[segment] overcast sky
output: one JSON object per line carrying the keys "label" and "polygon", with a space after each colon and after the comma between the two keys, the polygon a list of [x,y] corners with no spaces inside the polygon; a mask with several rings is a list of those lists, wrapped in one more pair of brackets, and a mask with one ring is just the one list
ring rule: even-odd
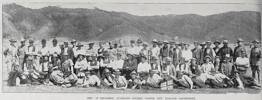
{"label": "overcast sky", "polygon": [[215,0],[217,1],[211,0],[149,0],[114,0],[108,1],[102,0],[96,0],[94,3],[94,0],[87,0],[83,1],[79,0],[63,0],[63,3],[59,2],[62,0],[50,0],[45,0],[45,2],[38,0],[25,0],[28,2],[26,3],[21,1],[26,1],[24,0],[19,0],[19,2],[16,2],[16,0],[7,0],[3,2],[6,3],[11,3],[15,2],[18,4],[29,8],[36,9],[42,8],[48,6],[58,6],[64,8],[87,8],[92,9],[95,7],[105,10],[110,11],[115,11],[126,12],[134,15],[145,16],[159,15],[176,14],[176,15],[183,14],[191,14],[208,15],[226,12],[231,11],[259,11],[259,6],[261,6],[262,0],[261,1],[253,0]]}

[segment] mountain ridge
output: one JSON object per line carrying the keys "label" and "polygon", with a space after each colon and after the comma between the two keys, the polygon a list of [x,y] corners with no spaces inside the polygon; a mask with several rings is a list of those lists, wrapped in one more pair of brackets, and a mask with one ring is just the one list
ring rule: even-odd
{"label": "mountain ridge", "polygon": [[97,8],[93,9],[77,8],[73,9],[69,8],[62,8],[54,6],[50,6],[38,9],[31,9],[15,4],[3,5],[3,38],[15,38],[19,39],[23,37],[32,37],[37,39],[57,37],[64,37],[83,41],[100,40],[109,40],[120,39],[127,36],[132,36],[149,41],[155,38],[161,40],[174,40],[175,37],[179,37],[178,39],[182,41],[190,41],[219,40],[226,39],[234,41],[236,37],[240,37],[246,40],[260,39],[261,36],[260,21],[261,16],[259,12],[251,11],[243,11],[237,12],[235,11],[205,16],[195,14],[173,15],[171,14],[158,16],[137,16],[123,12],[107,11]]}

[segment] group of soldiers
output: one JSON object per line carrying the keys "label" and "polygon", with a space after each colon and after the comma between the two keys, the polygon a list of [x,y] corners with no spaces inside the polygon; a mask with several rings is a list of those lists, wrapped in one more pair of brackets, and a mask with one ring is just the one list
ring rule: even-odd
{"label": "group of soldiers", "polygon": [[[237,46],[233,50],[229,45],[228,40],[218,41],[208,41],[201,43],[195,40],[193,49],[189,48],[190,44],[183,42],[179,43],[175,41],[159,41],[154,38],[150,44],[139,39],[130,41],[130,46],[126,47],[120,44],[109,42],[97,42],[98,48],[94,48],[95,43],[89,43],[87,49],[83,49],[84,45],[75,40],[65,42],[59,45],[57,39],[51,39],[52,45],[47,45],[47,40],[41,40],[41,47],[36,46],[33,39],[26,40],[22,39],[18,47],[17,45],[16,47],[17,41],[13,39],[10,39],[10,44],[4,51],[4,62],[7,69],[8,77],[8,83],[10,86],[33,85],[38,85],[42,84],[47,85],[55,85],[65,87],[84,87],[82,88],[92,87],[122,89],[155,89],[170,90],[176,88],[187,88],[191,89],[200,88],[227,88],[231,87],[243,89],[246,87],[260,88],[260,60],[261,56],[260,41],[254,40],[251,47],[250,55],[247,55],[247,51],[243,39],[237,39]],[[247,72],[250,68],[252,72],[251,76]],[[28,40],[29,45],[25,45]]]}

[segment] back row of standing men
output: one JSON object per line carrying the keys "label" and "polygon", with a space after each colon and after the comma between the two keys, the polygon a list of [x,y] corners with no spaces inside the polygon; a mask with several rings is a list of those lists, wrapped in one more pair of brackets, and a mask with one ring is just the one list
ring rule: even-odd
{"label": "back row of standing men", "polygon": [[[165,83],[164,87],[168,86],[168,79],[176,80],[176,83],[185,87],[193,88],[193,84],[200,87],[203,87],[203,83],[213,84],[215,86],[220,86],[229,85],[229,83],[225,82],[223,77],[231,78],[233,74],[242,72],[246,75],[246,71],[250,65],[252,72],[252,79],[256,78],[257,73],[257,81],[260,82],[260,77],[259,61],[261,57],[261,51],[259,48],[260,41],[254,40],[249,59],[247,59],[247,52],[243,44],[243,40],[239,38],[237,41],[238,46],[234,48],[234,52],[228,45],[228,40],[222,41],[223,45],[220,49],[220,42],[216,40],[213,44],[216,46],[212,48],[212,41],[207,41],[203,43],[194,42],[194,48],[189,50],[189,44],[183,42],[181,43],[171,42],[165,41],[161,42],[154,39],[152,42],[152,47],[148,48],[149,44],[139,39],[137,41],[131,40],[130,43],[130,47],[123,47],[122,45],[109,43],[109,48],[105,48],[105,43],[99,41],[99,48],[97,49],[93,48],[95,43],[89,43],[87,49],[83,49],[83,45],[74,40],[70,42],[64,42],[63,45],[58,45],[58,41],[55,39],[52,40],[52,46],[46,46],[47,42],[44,38],[41,42],[41,48],[35,47],[34,40],[30,39],[28,47],[25,44],[26,40],[21,40],[21,46],[16,47],[15,43],[18,41],[11,39],[10,41],[10,45],[4,52],[6,59],[6,63],[8,68],[8,72],[17,71],[28,77],[28,75],[33,78],[44,80],[43,83],[50,82],[45,80],[50,80],[55,84],[80,84],[82,83],[76,80],[86,77],[85,73],[91,73],[98,76],[92,80],[109,80],[103,84],[106,85],[110,84],[110,77],[105,74],[114,72],[117,75],[123,75],[125,80],[134,81],[134,76],[139,77],[141,82],[132,82],[137,84],[148,83],[155,83],[148,86],[153,87],[159,87],[155,84]],[[245,83],[245,79],[249,79],[251,77],[245,78],[240,77],[235,79],[237,84]],[[143,79],[148,81],[150,82],[143,82]],[[222,79],[223,81],[213,81]],[[198,74],[197,69],[201,70]],[[161,82],[155,81],[161,79]],[[58,77],[62,75],[64,77]],[[160,75],[158,77],[154,75]],[[208,79],[202,79],[206,77]],[[221,85],[220,83],[226,83]],[[239,67],[234,67],[236,65]]]}

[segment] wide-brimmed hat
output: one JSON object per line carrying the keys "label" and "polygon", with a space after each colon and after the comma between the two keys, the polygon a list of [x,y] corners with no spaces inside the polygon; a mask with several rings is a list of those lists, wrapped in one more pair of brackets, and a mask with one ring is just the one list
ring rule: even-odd
{"label": "wide-brimmed hat", "polygon": [[217,44],[215,43],[220,44],[220,41],[216,40],[215,42],[214,40],[214,44]]}
{"label": "wide-brimmed hat", "polygon": [[237,41],[238,42],[242,42],[245,41],[241,38],[238,38]]}
{"label": "wide-brimmed hat", "polygon": [[156,70],[149,70],[149,73],[158,73],[158,71]]}
{"label": "wide-brimmed hat", "polygon": [[212,58],[209,56],[205,56],[205,59],[209,58],[210,59]]}
{"label": "wide-brimmed hat", "polygon": [[130,40],[130,43],[135,43],[135,40]]}
{"label": "wide-brimmed hat", "polygon": [[119,74],[117,75],[121,74],[120,70],[118,69],[116,69],[114,73],[115,74]]}
{"label": "wide-brimmed hat", "polygon": [[211,41],[207,40],[209,41],[206,41],[206,44],[211,44]]}
{"label": "wide-brimmed hat", "polygon": [[200,43],[200,46],[205,46],[206,44],[207,43],[204,42]]}
{"label": "wide-brimmed hat", "polygon": [[169,56],[168,58],[167,56],[166,61],[172,61],[172,60]]}
{"label": "wide-brimmed hat", "polygon": [[137,39],[137,43],[142,43],[143,41],[141,39]]}
{"label": "wide-brimmed hat", "polygon": [[13,42],[11,43],[18,42],[14,39],[10,39],[9,42]]}
{"label": "wide-brimmed hat", "polygon": [[129,74],[132,75],[136,75],[138,74],[134,71],[133,71]]}
{"label": "wide-brimmed hat", "polygon": [[75,43],[76,41],[74,38],[71,42],[71,43]]}
{"label": "wide-brimmed hat", "polygon": [[228,40],[223,40],[223,44],[228,44]]}
{"label": "wide-brimmed hat", "polygon": [[153,43],[157,43],[158,42],[157,39],[153,39],[152,41]]}
{"label": "wide-brimmed hat", "polygon": [[168,44],[169,42],[166,40],[163,41],[164,44]]}
{"label": "wide-brimmed hat", "polygon": [[81,47],[84,46],[80,43],[79,43],[75,46],[77,47]]}
{"label": "wide-brimmed hat", "polygon": [[23,37],[20,41],[21,43],[26,41]]}
{"label": "wide-brimmed hat", "polygon": [[257,40],[253,40],[252,43],[261,43]]}
{"label": "wide-brimmed hat", "polygon": [[147,47],[148,45],[148,43],[144,42],[146,43],[142,43],[144,44],[142,45]]}

